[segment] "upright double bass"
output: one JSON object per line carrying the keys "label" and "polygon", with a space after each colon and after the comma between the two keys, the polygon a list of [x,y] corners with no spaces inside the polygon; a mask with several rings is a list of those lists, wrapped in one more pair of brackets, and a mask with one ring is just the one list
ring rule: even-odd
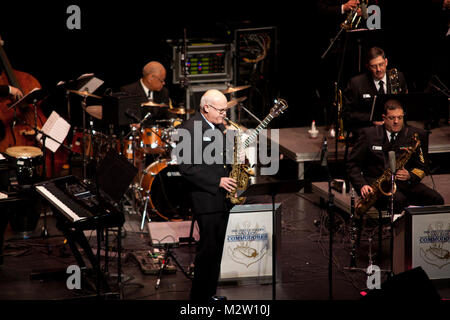
{"label": "upright double bass", "polygon": [[[30,105],[18,106],[10,108],[14,101],[9,98],[0,98],[0,121],[4,130],[0,130],[0,152],[5,152],[7,148],[14,146],[36,146],[35,132],[32,128],[33,125],[41,128],[47,119],[40,107],[38,102],[36,106]],[[21,90],[24,95],[36,88],[39,89],[41,88],[39,81],[30,74],[25,72],[19,71],[13,69],[3,47],[3,42],[0,36],[0,62],[3,70],[0,69],[0,85],[10,85]],[[65,156],[61,155],[54,162],[57,169],[62,166],[61,162],[65,162]],[[46,158],[47,168],[50,168],[50,157]],[[47,174],[51,171],[47,169]]]}

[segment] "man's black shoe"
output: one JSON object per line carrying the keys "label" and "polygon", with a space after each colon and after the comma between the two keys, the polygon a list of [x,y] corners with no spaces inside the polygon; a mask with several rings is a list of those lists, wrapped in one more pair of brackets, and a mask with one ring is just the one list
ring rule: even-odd
{"label": "man's black shoe", "polygon": [[225,296],[214,296],[210,299],[213,301],[223,301],[227,300],[227,297]]}

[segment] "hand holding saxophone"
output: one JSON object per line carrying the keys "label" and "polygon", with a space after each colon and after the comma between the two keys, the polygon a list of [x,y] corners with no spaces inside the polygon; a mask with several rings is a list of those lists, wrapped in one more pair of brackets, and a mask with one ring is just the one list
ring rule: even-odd
{"label": "hand holding saxophone", "polygon": [[396,180],[402,181],[406,181],[410,179],[410,175],[409,171],[404,168],[400,168],[402,169],[397,170],[395,177]]}
{"label": "hand holding saxophone", "polygon": [[237,183],[235,179],[228,177],[222,177],[220,180],[220,182],[219,187],[220,187],[224,189],[228,192],[233,192],[237,187]]}
{"label": "hand holding saxophone", "polygon": [[361,191],[361,196],[364,198],[366,198],[369,194],[373,192],[373,188],[369,185],[365,185],[361,188],[360,193]]}

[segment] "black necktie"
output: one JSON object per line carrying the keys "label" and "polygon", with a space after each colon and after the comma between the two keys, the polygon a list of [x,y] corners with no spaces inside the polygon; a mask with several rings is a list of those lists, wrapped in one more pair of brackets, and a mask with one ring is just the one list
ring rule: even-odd
{"label": "black necktie", "polygon": [[379,88],[378,93],[381,94],[385,94],[384,87],[384,83],[381,79],[378,84],[379,84]]}
{"label": "black necktie", "polygon": [[391,144],[394,143],[394,142],[396,138],[397,133],[393,132],[395,133],[391,133],[390,142]]}

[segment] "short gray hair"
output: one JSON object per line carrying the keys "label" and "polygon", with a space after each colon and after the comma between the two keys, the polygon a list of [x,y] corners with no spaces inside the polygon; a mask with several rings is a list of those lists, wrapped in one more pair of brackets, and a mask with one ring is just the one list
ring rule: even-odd
{"label": "short gray hair", "polygon": [[224,97],[226,100],[226,98],[223,93],[216,89],[209,89],[203,94],[200,100],[200,109],[202,110],[205,105],[213,105],[218,99]]}

